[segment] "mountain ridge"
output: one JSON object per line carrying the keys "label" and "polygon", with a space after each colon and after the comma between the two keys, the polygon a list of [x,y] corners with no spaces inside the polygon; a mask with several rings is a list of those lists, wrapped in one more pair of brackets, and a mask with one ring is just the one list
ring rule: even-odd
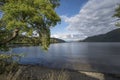
{"label": "mountain ridge", "polygon": [[98,35],[90,37],[87,38],[79,42],[120,42],[120,28],[113,30],[105,34]]}

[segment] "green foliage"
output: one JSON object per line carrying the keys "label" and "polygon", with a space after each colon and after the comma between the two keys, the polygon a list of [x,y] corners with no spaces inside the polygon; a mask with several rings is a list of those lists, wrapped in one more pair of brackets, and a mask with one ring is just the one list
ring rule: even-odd
{"label": "green foliage", "polygon": [[[116,8],[115,13],[113,16],[114,17],[116,17],[120,19],[120,5]],[[114,25],[119,26],[120,26],[120,22],[118,22]]]}
{"label": "green foliage", "polygon": [[115,12],[116,11],[116,13],[114,15],[114,17],[116,17],[120,18],[120,5],[116,8]]}
{"label": "green foliage", "polygon": [[8,46],[4,45],[0,45],[0,51],[9,51],[10,48]]}
{"label": "green foliage", "polygon": [[59,0],[0,0],[0,1],[3,5],[0,8],[0,9],[3,13],[3,17],[0,19],[0,23],[1,29],[5,29],[11,31],[12,31],[17,28],[19,28],[19,29],[21,33],[24,32],[28,32],[26,33],[30,36],[32,36],[33,31],[37,31],[37,33],[39,33],[41,39],[42,37],[42,42],[41,42],[43,47],[49,44],[50,40],[49,37],[50,39],[50,27],[52,27],[56,25],[56,24],[60,22],[60,18],[57,14],[54,9],[59,6]]}
{"label": "green foliage", "polygon": [[12,35],[10,32],[11,31],[5,30],[0,30],[0,42],[4,41],[4,40]]}
{"label": "green foliage", "polygon": [[18,68],[18,64],[14,59],[15,57],[19,58],[19,56],[17,55],[12,55],[0,54],[0,74],[12,72],[16,71]]}
{"label": "green foliage", "polygon": [[[54,9],[59,6],[59,0],[0,0],[0,10],[3,14],[2,18],[0,18],[0,42],[3,42],[10,37],[11,37],[12,33],[16,28],[20,30],[21,34],[22,32],[26,32],[29,36],[31,36],[33,35],[33,31],[37,31],[35,32],[39,33],[40,43],[41,41],[41,47],[42,45],[44,49],[47,49],[50,43],[50,27],[52,27],[56,25],[56,24],[60,22],[60,18],[57,14]],[[17,62],[14,61],[14,57],[20,57],[16,55],[6,55],[0,54],[0,73],[2,73],[7,72],[7,73],[11,71],[15,71],[17,67]],[[4,45],[5,46],[1,45],[3,46],[0,45],[0,50],[8,50],[9,48]]]}
{"label": "green foliage", "polygon": [[14,44],[15,46],[15,44],[20,45],[24,45],[22,46],[27,45],[39,45],[40,41],[39,43],[39,37],[29,37],[21,35],[22,36],[17,36],[15,40],[14,38],[14,40],[10,42],[10,44]]}
{"label": "green foliage", "polygon": [[50,30],[48,28],[45,33],[44,31],[44,33],[40,36],[42,36],[41,39],[41,44],[45,50],[47,50],[49,46],[50,42]]}
{"label": "green foliage", "polygon": [[[11,0],[11,2],[9,2],[9,1],[4,4],[5,5],[1,7],[1,11],[2,10],[4,14],[1,20],[5,21],[6,23],[6,27],[12,27],[12,29],[14,29],[13,27],[21,27],[22,30],[24,30],[24,26],[26,28],[28,28],[28,25],[32,27],[30,28],[34,28],[33,31],[39,24],[39,26],[48,27],[55,26],[60,19],[59,17],[54,10],[51,3],[50,4],[49,0],[32,0],[32,2],[29,0]],[[16,25],[13,25],[14,24]]]}

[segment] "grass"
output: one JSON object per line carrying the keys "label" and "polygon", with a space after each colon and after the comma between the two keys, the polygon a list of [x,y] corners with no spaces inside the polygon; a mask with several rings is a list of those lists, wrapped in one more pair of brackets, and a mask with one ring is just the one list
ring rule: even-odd
{"label": "grass", "polygon": [[[47,79],[52,80],[69,80],[69,76],[68,76],[66,71],[62,71],[62,69],[60,72],[56,74],[55,72],[51,71],[52,72],[45,75]],[[43,80],[45,79],[40,79]]]}
{"label": "grass", "polygon": [[[0,54],[0,74],[12,72],[16,71],[18,66],[18,62],[13,59],[16,58],[20,57],[17,55],[12,55],[4,54]],[[17,60],[19,59],[15,59]]]}
{"label": "grass", "polygon": [[67,71],[63,70],[56,70],[42,67],[38,66],[29,66],[31,67],[27,66],[22,66],[18,74],[19,74],[16,78],[15,80],[69,80],[69,75],[68,77]]}
{"label": "grass", "polygon": [[20,57],[17,55],[10,55],[0,54],[0,80],[115,80],[113,79],[117,80],[117,79],[119,80],[120,78],[116,78],[118,79],[112,77],[111,75],[109,76],[105,74],[101,73],[86,72],[76,71],[71,71],[63,69],[62,70],[60,69],[53,69],[45,67],[43,67],[36,65],[32,66],[34,65],[19,65],[15,60],[14,62],[14,57]]}

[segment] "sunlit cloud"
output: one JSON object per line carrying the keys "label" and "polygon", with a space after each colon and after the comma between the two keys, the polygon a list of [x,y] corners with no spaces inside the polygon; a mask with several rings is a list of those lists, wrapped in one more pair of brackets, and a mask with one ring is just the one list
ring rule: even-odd
{"label": "sunlit cloud", "polygon": [[65,22],[68,23],[67,29],[71,31],[78,31],[80,35],[81,34],[84,34],[84,36],[91,36],[101,34],[103,34],[117,28],[114,24],[115,24],[116,20],[117,19],[112,17],[115,12],[115,9],[120,2],[120,0],[89,0],[86,4],[79,12],[79,14],[77,14],[71,17],[68,17],[64,15],[65,16],[61,16],[62,20],[63,18]]}
{"label": "sunlit cloud", "polygon": [[71,41],[72,39],[72,41],[81,40],[85,39],[87,36],[86,36],[82,33],[70,33],[72,34],[68,33],[64,33],[62,34],[61,33],[57,34],[51,35],[51,37],[56,38],[62,39],[67,41]]}

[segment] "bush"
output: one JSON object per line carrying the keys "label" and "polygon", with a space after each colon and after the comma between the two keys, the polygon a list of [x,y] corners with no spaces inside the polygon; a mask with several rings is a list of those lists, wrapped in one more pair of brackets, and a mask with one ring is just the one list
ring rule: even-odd
{"label": "bush", "polygon": [[[16,71],[18,68],[18,62],[17,62],[19,58],[19,56],[17,55],[12,55],[4,54],[0,54],[0,74],[12,72]],[[16,60],[15,61],[15,59],[16,59]]]}

